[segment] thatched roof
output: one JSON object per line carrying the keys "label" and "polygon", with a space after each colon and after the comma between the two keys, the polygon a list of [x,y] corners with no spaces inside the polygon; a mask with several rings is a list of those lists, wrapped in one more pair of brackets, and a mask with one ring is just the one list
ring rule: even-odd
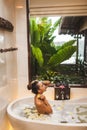
{"label": "thatched roof", "polygon": [[[68,17],[70,16],[66,17],[62,17],[62,21],[60,25],[59,32],[59,34],[68,34],[72,35],[77,34],[83,34],[83,31],[81,29],[82,25],[87,21],[87,16],[74,16]],[[85,24],[85,26],[86,26],[86,25]]]}

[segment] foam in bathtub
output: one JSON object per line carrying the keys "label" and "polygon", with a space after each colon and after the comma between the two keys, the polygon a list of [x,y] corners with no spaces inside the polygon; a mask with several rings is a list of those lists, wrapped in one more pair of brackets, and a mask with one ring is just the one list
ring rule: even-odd
{"label": "foam in bathtub", "polygon": [[65,104],[64,103],[58,104],[57,105],[55,104],[52,105],[53,110],[53,114],[48,115],[44,114],[40,114],[38,113],[36,108],[33,104],[29,106],[30,105],[25,106],[27,105],[22,105],[19,107],[13,110],[16,115],[18,115],[18,117],[20,116],[21,118],[25,118],[27,120],[45,121],[46,122],[62,123],[87,123],[87,104],[82,104],[84,105],[78,104],[69,104],[65,105],[67,104],[63,105]]}

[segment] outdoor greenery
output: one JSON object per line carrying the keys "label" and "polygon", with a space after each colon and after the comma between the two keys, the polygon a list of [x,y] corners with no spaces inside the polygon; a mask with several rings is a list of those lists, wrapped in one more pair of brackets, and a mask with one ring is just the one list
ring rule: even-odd
{"label": "outdoor greenery", "polygon": [[44,18],[37,18],[39,19],[33,18],[31,18],[30,21],[30,25],[31,43],[31,61],[32,79],[41,78],[46,79],[53,80],[54,77],[57,77],[58,73],[58,66],[64,61],[68,59],[76,52],[77,48],[76,43],[75,45],[76,40],[71,40],[65,43],[61,46],[56,46],[53,42],[56,36],[53,36],[54,31],[57,29],[61,21],[61,18],[59,19],[52,25],[52,21],[46,17],[42,17]]}

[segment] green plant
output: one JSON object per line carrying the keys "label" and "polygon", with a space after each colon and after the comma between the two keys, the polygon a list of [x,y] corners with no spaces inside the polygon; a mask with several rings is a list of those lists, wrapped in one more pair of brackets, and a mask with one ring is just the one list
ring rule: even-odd
{"label": "green plant", "polygon": [[71,40],[67,42],[62,45],[53,56],[51,56],[48,62],[48,65],[51,67],[56,66],[66,60],[70,58],[76,50],[77,47],[72,45],[75,43],[75,40]]}
{"label": "green plant", "polygon": [[76,46],[74,46],[75,40],[70,40],[72,41],[67,42],[63,45],[61,47],[57,46],[55,46],[54,41],[53,43],[55,36],[53,36],[53,34],[56,29],[59,25],[61,21],[61,18],[56,21],[52,27],[52,21],[45,17],[43,18],[39,18],[37,23],[37,19],[33,18],[30,19],[30,24],[31,40],[31,53],[32,53],[31,55],[32,77],[36,75],[41,75],[48,74],[45,72],[49,71],[50,72],[54,71],[58,64],[60,64],[64,61],[70,58],[72,55],[76,50]]}

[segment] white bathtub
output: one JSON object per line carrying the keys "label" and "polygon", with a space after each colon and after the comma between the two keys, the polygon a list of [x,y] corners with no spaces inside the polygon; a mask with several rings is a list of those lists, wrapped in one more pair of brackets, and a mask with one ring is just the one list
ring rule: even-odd
{"label": "white bathtub", "polygon": [[[49,101],[53,108],[53,114],[49,115],[50,116],[44,115],[46,116],[42,115],[43,116],[38,119],[39,118],[35,118],[37,117],[31,119],[31,117],[29,118],[24,117],[24,109],[26,105],[26,107],[30,107],[35,104],[33,104],[33,97],[28,97],[24,98],[18,99],[9,104],[7,108],[8,117],[12,126],[14,129],[15,130],[49,130],[47,129],[54,130],[87,130],[87,98],[83,98],[74,100],[70,100],[56,101],[58,100]],[[84,112],[82,113],[86,112],[86,115],[83,114],[81,117],[81,113],[80,114],[78,119],[75,112]],[[42,117],[43,119],[43,120],[41,119]],[[79,111],[76,111],[77,110]]]}

